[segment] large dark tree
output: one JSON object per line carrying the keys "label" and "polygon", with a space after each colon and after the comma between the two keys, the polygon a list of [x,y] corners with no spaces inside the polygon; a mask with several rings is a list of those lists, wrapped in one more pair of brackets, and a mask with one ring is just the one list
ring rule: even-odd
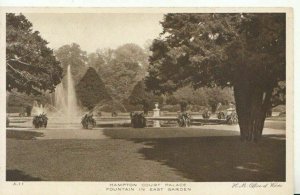
{"label": "large dark tree", "polygon": [[271,107],[271,99],[273,91],[277,86],[279,81],[284,81],[285,77],[286,51],[285,47],[286,27],[286,16],[282,13],[272,13],[260,14],[256,13],[210,14],[192,14],[184,13],[182,14],[167,14],[162,22],[163,30],[161,37],[153,42],[152,49],[153,54],[150,58],[149,76],[146,81],[147,87],[158,93],[165,93],[172,92],[181,87],[188,84],[192,84],[194,88],[206,86],[233,86],[237,112],[240,126],[241,139],[250,141],[257,140],[261,137],[267,110]]}
{"label": "large dark tree", "polygon": [[106,100],[110,100],[111,98],[107,92],[104,84],[94,68],[90,67],[82,78],[76,87],[76,93],[79,99],[83,106],[84,106],[91,110],[95,107],[95,105],[101,101]]}
{"label": "large dark tree", "polygon": [[62,69],[59,63],[55,58],[51,49],[47,47],[48,42],[41,37],[38,31],[33,31],[31,22],[27,20],[25,16],[21,14],[17,15],[9,12],[6,16],[6,72],[7,80],[6,87],[8,91],[16,89],[20,92],[24,92],[28,94],[40,94],[45,90],[53,91],[56,85],[61,82],[62,74]]}

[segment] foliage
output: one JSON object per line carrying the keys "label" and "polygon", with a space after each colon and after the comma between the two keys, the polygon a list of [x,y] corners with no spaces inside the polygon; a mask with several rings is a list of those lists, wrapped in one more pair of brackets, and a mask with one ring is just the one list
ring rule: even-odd
{"label": "foliage", "polygon": [[191,123],[191,118],[190,114],[186,112],[183,112],[179,114],[177,120],[178,125],[181,127],[189,127]]}
{"label": "foliage", "polygon": [[88,66],[93,68],[97,71],[106,64],[104,63],[106,63],[104,54],[101,54],[101,50],[98,50],[94,53],[90,53],[87,58],[88,62]]}
{"label": "foliage", "polygon": [[225,119],[226,117],[224,112],[219,112],[217,115],[218,119]]}
{"label": "foliage", "polygon": [[219,104],[224,105],[228,105],[233,102],[234,102],[234,97],[232,88],[227,87],[222,89],[223,88],[218,87],[214,87],[212,88],[205,88],[205,90],[207,97],[207,102],[211,109],[213,113],[215,113]]}
{"label": "foliage", "polygon": [[273,108],[279,105],[285,105],[286,103],[286,82],[284,81],[280,81],[282,82],[278,82],[277,86],[274,89],[272,94],[271,103]]}
{"label": "foliage", "polygon": [[59,62],[55,58],[51,49],[47,47],[48,42],[41,37],[38,31],[33,31],[31,22],[27,20],[25,16],[21,14],[17,15],[13,13],[6,13],[6,73],[7,77],[6,88],[9,91],[16,89],[20,92],[37,95],[47,90],[54,91],[56,85],[61,82],[62,74],[62,69]]}
{"label": "foliage", "polygon": [[25,110],[26,108],[26,114],[27,116],[31,116],[31,114],[32,106],[28,106],[30,105],[26,106]]}
{"label": "foliage", "polygon": [[205,110],[202,114],[203,119],[209,119],[211,115],[211,112],[207,110]]}
{"label": "foliage", "polygon": [[131,120],[131,124],[133,128],[142,128],[146,127],[146,119],[143,112],[131,112],[130,114]]}
{"label": "foliage", "polygon": [[113,99],[115,99],[122,103],[125,100],[130,96],[131,92],[136,84],[144,78],[146,74],[146,70],[148,66],[148,58],[147,54],[142,48],[135,44],[125,44],[114,50],[110,49],[98,50],[94,53],[89,55],[89,65],[94,67],[103,80]]}
{"label": "foliage", "polygon": [[19,117],[25,117],[27,114],[24,113],[26,112],[20,112],[19,115]]}
{"label": "foliage", "polygon": [[176,112],[180,111],[180,108],[179,104],[175,104],[177,105],[163,105],[161,108],[161,110],[171,112]]}
{"label": "foliage", "polygon": [[82,118],[81,123],[84,129],[87,129],[92,128],[96,126],[96,122],[95,119],[94,119],[92,114],[85,114]]}
{"label": "foliage", "polygon": [[[73,80],[74,78],[75,86],[83,76],[86,71],[88,67],[87,66],[88,59],[87,58],[87,53],[84,51],[82,51],[79,45],[75,43],[73,43],[69,45],[64,45],[59,48],[55,51],[55,55],[60,62],[63,68],[63,75],[66,75],[67,69],[67,68],[70,64],[71,68],[71,73]],[[66,80],[63,81],[66,82]]]}
{"label": "foliage", "polygon": [[177,104],[181,101],[183,100],[187,101],[192,105],[199,105],[204,106],[211,107],[212,110],[214,113],[216,108],[219,103],[226,105],[234,101],[233,91],[232,88],[226,87],[225,88],[217,87],[210,88],[206,87],[202,87],[198,89],[194,89],[189,85],[187,86],[186,86],[176,90],[172,95],[168,95],[167,98],[166,103],[172,105]]}
{"label": "foliage", "polygon": [[97,112],[103,111],[104,112],[110,112],[117,111],[126,112],[127,108],[124,108],[124,107],[123,103],[120,102],[116,100],[110,99],[103,99],[105,100],[100,100],[94,108],[93,110]]}
{"label": "foliage", "polygon": [[157,102],[162,105],[163,99],[161,96],[154,95],[152,92],[147,92],[146,89],[146,87],[144,83],[144,80],[142,80],[138,82],[134,87],[131,94],[128,99],[130,104],[135,105],[139,104],[143,106],[144,114],[147,115],[149,110],[152,108],[154,108],[154,103]]}
{"label": "foliage", "polygon": [[226,116],[226,123],[230,125],[238,124],[238,117],[236,113],[237,112],[232,112],[232,113]]}
{"label": "foliage", "polygon": [[118,115],[119,114],[115,111],[114,110],[111,114],[112,117],[117,117]]}
{"label": "foliage", "polygon": [[192,105],[190,109],[192,112],[201,112],[206,109],[208,108],[205,106],[196,105]]}
{"label": "foliage", "polygon": [[47,118],[46,114],[42,113],[42,114],[35,116],[34,116],[33,120],[33,124],[35,128],[40,128],[44,127],[45,128],[47,127],[48,117]]}
{"label": "foliage", "polygon": [[167,95],[166,104],[171,105],[175,105],[179,103],[178,99],[173,95],[169,95],[168,97]]}
{"label": "foliage", "polygon": [[240,81],[242,73],[254,82],[261,83],[268,83],[285,79],[285,14],[191,14],[185,13],[183,14],[166,14],[163,23],[162,21],[163,31],[161,38],[154,41],[151,49],[153,53],[150,59],[149,76],[146,82],[149,88],[159,92],[172,92],[180,87],[191,83],[195,88],[206,86],[210,87],[215,85],[224,86],[232,85]]}
{"label": "foliage", "polygon": [[220,13],[210,13],[200,14],[180,13],[178,14],[167,14],[161,23],[163,27],[163,31],[159,39],[154,40],[151,50],[153,55],[150,57],[149,74],[146,80],[147,87],[157,93],[170,93],[182,87],[190,84],[195,88],[221,86],[219,87],[233,86],[236,105],[242,140],[255,141],[261,137],[266,113],[271,105],[271,99],[272,93],[279,81],[285,81],[285,65],[286,61],[285,48],[286,17],[284,13],[232,13],[228,14]]}
{"label": "foliage", "polygon": [[90,67],[86,72],[79,82],[76,87],[76,93],[82,105],[86,107],[90,110],[94,108],[100,101],[105,100],[110,100],[111,98],[107,92],[104,84],[99,76],[96,72],[94,68]]}
{"label": "foliage", "polygon": [[187,107],[189,103],[187,101],[183,100],[182,100],[179,102],[180,106],[181,112],[185,112],[187,109]]}
{"label": "foliage", "polygon": [[27,111],[27,107],[31,107],[33,103],[35,100],[41,104],[45,105],[46,104],[50,102],[51,102],[51,95],[53,94],[47,93],[48,92],[42,94],[36,95],[30,94],[30,95],[23,93],[19,92],[15,89],[7,93],[7,107],[16,106],[25,108]]}

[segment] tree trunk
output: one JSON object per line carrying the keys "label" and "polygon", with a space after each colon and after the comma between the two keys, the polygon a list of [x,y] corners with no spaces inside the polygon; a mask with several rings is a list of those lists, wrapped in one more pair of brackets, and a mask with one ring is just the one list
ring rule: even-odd
{"label": "tree trunk", "polygon": [[254,85],[249,82],[243,82],[234,86],[234,93],[236,104],[236,109],[238,117],[240,129],[241,141],[258,141],[261,137],[265,119],[266,118],[266,114],[270,105],[272,88],[268,89],[269,90],[264,90]]}
{"label": "tree trunk", "polygon": [[266,117],[271,117],[272,115],[272,108],[269,108],[266,114]]}

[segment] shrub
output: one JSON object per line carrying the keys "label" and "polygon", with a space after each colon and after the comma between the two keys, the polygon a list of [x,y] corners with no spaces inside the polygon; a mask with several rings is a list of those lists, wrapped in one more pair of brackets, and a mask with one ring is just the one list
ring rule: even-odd
{"label": "shrub", "polygon": [[41,115],[34,116],[33,120],[33,124],[35,128],[40,128],[44,127],[45,128],[47,127],[47,123],[48,119],[46,115],[47,114],[42,113],[44,114],[39,114]]}
{"label": "shrub", "polygon": [[218,119],[225,119],[226,117],[225,118],[225,113],[223,112],[219,112],[218,115]]}
{"label": "shrub", "polygon": [[202,113],[202,117],[205,119],[209,119],[211,115],[211,112],[207,110]]}
{"label": "shrub", "polygon": [[146,119],[143,112],[132,112],[130,113],[131,121],[131,126],[134,128],[142,128],[146,127]]}
{"label": "shrub", "polygon": [[112,117],[117,117],[118,115],[119,114],[115,111],[114,110],[111,114]]}
{"label": "shrub", "polygon": [[180,110],[180,106],[178,104],[176,105],[163,105],[161,109],[161,110],[171,112],[176,112]]}
{"label": "shrub", "polygon": [[178,99],[174,96],[172,95],[170,96],[168,96],[166,100],[166,104],[173,105],[175,105],[179,103]]}
{"label": "shrub", "polygon": [[94,118],[93,119],[93,114],[85,114],[82,118],[81,123],[84,129],[91,129],[96,126],[96,122]]}
{"label": "shrub", "polygon": [[226,120],[227,124],[231,125],[238,124],[238,117],[236,113],[237,112],[232,112],[231,114],[227,115]]}
{"label": "shrub", "polygon": [[190,126],[191,121],[191,117],[189,113],[185,112],[181,113],[178,115],[178,117],[177,121],[179,126],[182,127],[186,127]]}
{"label": "shrub", "polygon": [[120,102],[119,102],[116,100],[103,100],[99,102],[93,109],[93,110],[95,113],[100,112],[110,112],[110,113],[114,111],[119,112],[127,112],[127,108],[125,108],[125,105]]}
{"label": "shrub", "polygon": [[81,79],[79,82],[76,87],[76,93],[82,105],[90,110],[92,110],[99,102],[112,99],[110,95],[108,93],[102,80],[93,67],[89,67],[85,74]]}
{"label": "shrub", "polygon": [[206,109],[206,107],[205,106],[197,105],[192,105],[191,107],[191,111],[194,112],[200,112]]}
{"label": "shrub", "polygon": [[28,117],[31,116],[32,106],[28,106],[30,105],[26,106],[26,112]]}
{"label": "shrub", "polygon": [[181,112],[185,112],[187,110],[188,102],[184,100],[183,100],[179,102],[180,106]]}

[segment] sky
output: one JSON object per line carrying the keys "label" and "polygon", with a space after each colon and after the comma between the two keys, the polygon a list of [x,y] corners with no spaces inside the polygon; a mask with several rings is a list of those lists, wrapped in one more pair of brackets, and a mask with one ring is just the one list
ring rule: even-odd
{"label": "sky", "polygon": [[97,13],[93,14],[81,13],[23,13],[26,17],[33,25],[33,30],[39,31],[42,37],[49,42],[49,48],[56,49],[66,44],[77,43],[81,46],[81,49],[90,53],[102,48],[110,48],[114,49],[123,44],[128,43],[135,43],[144,48],[146,41],[157,38],[162,31],[162,28],[159,22],[163,20],[163,14],[151,13],[142,14],[138,13]]}

